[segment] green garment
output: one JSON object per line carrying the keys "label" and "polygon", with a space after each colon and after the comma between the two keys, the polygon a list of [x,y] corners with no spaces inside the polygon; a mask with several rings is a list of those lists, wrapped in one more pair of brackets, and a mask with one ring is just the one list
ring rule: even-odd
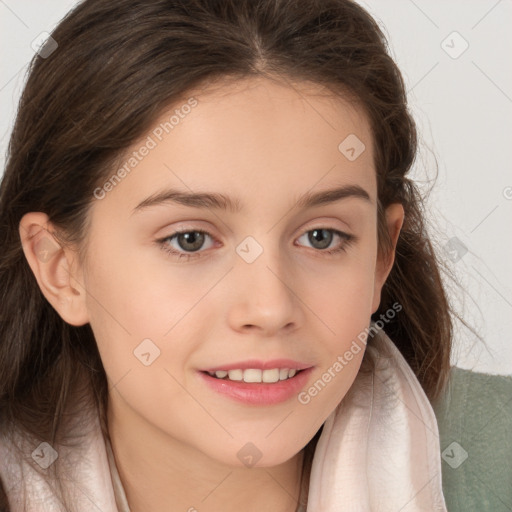
{"label": "green garment", "polygon": [[450,379],[440,399],[432,404],[438,423],[440,437],[443,489],[448,512],[512,512],[512,376],[493,375],[475,372],[453,366],[450,375]]}

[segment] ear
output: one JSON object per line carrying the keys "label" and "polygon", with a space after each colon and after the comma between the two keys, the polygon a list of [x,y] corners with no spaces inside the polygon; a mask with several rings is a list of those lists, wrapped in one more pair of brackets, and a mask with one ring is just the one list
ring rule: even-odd
{"label": "ear", "polygon": [[377,260],[374,283],[374,290],[372,308],[372,313],[376,312],[380,304],[382,288],[393,266],[395,259],[395,251],[398,238],[404,219],[404,210],[402,204],[398,203],[393,203],[387,207],[385,211],[386,223],[392,246],[387,255],[379,255]]}
{"label": "ear", "polygon": [[24,253],[30,267],[43,294],[64,321],[77,327],[86,324],[89,320],[85,300],[86,296],[84,288],[79,283],[83,283],[82,274],[82,269],[78,268],[76,253],[68,249],[62,248],[58,240],[53,234],[54,228],[46,214],[41,212],[31,212],[24,215],[19,224],[19,232]]}

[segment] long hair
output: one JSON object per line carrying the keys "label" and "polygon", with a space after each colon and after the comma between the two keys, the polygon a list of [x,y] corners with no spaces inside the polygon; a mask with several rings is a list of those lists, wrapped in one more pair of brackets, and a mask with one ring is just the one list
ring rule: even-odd
{"label": "long hair", "polygon": [[[84,0],[64,17],[51,35],[58,47],[47,45],[32,59],[8,148],[7,163],[0,190],[0,412],[2,434],[7,436],[15,425],[35,446],[41,442],[74,444],[81,438],[72,436],[75,412],[86,409],[99,415],[105,435],[108,384],[90,324],[78,327],[65,323],[44,297],[22,251],[18,228],[23,214],[33,211],[45,212],[57,229],[61,243],[85,249],[93,191],[110,177],[120,156],[132,144],[150,130],[160,113],[183,98],[190,89],[209,85],[219,79],[261,76],[314,82],[345,98],[351,97],[366,113],[374,139],[378,200],[378,253],[383,254],[391,247],[383,210],[394,201],[404,205],[405,219],[397,244],[395,262],[383,289],[379,310],[371,317],[375,321],[396,302],[402,305],[402,311],[386,323],[385,330],[412,368],[430,401],[438,398],[449,376],[452,335],[452,312],[441,278],[442,264],[428,236],[424,208],[418,189],[408,175],[417,152],[417,130],[409,111],[403,79],[389,52],[387,40],[377,23],[360,5],[348,0]],[[305,448],[304,475],[308,475],[319,431]],[[58,460],[45,475],[60,481]]]}

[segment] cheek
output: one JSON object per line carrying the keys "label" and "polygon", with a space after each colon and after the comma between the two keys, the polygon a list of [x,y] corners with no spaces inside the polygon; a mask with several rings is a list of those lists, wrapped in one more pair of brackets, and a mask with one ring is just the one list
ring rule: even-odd
{"label": "cheek", "polygon": [[374,279],[371,267],[355,266],[344,268],[340,266],[339,270],[326,275],[324,279],[313,280],[308,285],[311,289],[309,296],[314,297],[315,302],[318,306],[319,310],[331,317],[335,318],[339,315],[345,317],[349,317],[355,314],[359,316],[358,312],[364,316],[369,310],[371,306],[371,299],[373,295],[373,289]]}
{"label": "cheek", "polygon": [[171,301],[177,302],[175,294],[169,293],[175,283],[169,281],[168,276],[164,276],[155,270],[155,262],[148,261],[144,251],[136,250],[122,239],[106,238],[97,237],[93,254],[102,256],[93,258],[87,270],[85,287],[88,293],[87,304],[93,322],[100,329],[107,327],[112,328],[117,337],[120,332],[122,337],[130,336],[134,340],[140,337],[161,336],[169,327],[176,304]]}
{"label": "cheek", "polygon": [[163,304],[158,295],[158,291],[147,279],[144,268],[140,268],[132,258],[128,258],[118,245],[101,244],[97,240],[96,251],[92,254],[99,254],[103,256],[93,258],[84,277],[84,283],[87,295],[86,306],[88,310],[90,322],[107,375],[114,380],[127,372],[136,360],[133,351],[143,339],[160,337],[165,325],[159,325],[157,311],[158,304]]}
{"label": "cheek", "polygon": [[371,320],[374,286],[376,243],[353,252],[337,264],[313,278],[306,275],[304,288],[308,306],[321,323],[322,331],[326,334],[322,337],[325,356],[322,370],[326,371],[338,360],[338,356],[343,356],[347,354],[342,363],[344,367],[341,372],[330,370],[337,375],[344,375],[334,380],[339,381],[343,380],[350,385],[357,373],[366,347],[365,343],[367,330]]}
{"label": "cheek", "polygon": [[[105,370],[112,386],[130,372],[130,379],[136,378],[146,388],[159,389],[157,372],[171,379],[163,368],[167,368],[174,372],[179,372],[180,361],[185,361],[194,349],[193,343],[179,343],[179,339],[187,339],[182,330],[186,324],[191,309],[205,293],[205,286],[192,286],[190,279],[185,279],[182,273],[169,271],[153,261],[147,261],[144,251],[122,251],[122,244],[104,245],[100,253],[108,256],[94,260],[94,266],[88,269],[84,280],[87,293],[87,306],[91,325]],[[133,391],[135,398],[141,390],[135,387]],[[172,389],[166,389],[172,397]]]}
{"label": "cheek", "polygon": [[311,388],[305,390],[302,403],[307,403],[314,398],[316,406],[323,411],[321,415],[327,416],[346,394],[352,385],[359,371],[366,348],[366,341],[371,315],[371,308],[373,293],[373,280],[368,278],[367,274],[361,270],[360,274],[353,272],[331,282],[325,294],[316,296],[316,302],[312,308],[316,311],[323,324],[316,332],[324,332],[318,341],[318,345],[321,350],[322,358]]}
{"label": "cheek", "polygon": [[317,295],[317,300],[314,307],[320,317],[329,328],[324,337],[324,348],[327,354],[327,367],[331,366],[337,359],[348,351],[353,353],[347,354],[347,362],[342,363],[352,368],[343,370],[343,374],[348,378],[346,374],[357,370],[364,352],[366,339],[365,334],[370,323],[373,292],[373,280],[361,269],[360,273],[353,271],[330,283],[329,288],[323,296]]}
{"label": "cheek", "polygon": [[334,263],[310,268],[307,272],[303,272],[302,279],[306,302],[312,310],[338,333],[342,332],[351,325],[359,325],[368,323],[373,299],[375,268],[375,258],[374,254],[376,247],[360,247],[356,250],[352,250]]}

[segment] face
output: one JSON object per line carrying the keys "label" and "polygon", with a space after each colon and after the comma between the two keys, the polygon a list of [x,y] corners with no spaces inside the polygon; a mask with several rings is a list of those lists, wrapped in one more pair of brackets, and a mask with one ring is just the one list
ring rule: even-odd
{"label": "face", "polygon": [[[149,132],[130,148],[120,166],[126,169],[95,193],[85,265],[73,269],[81,299],[72,311],[54,299],[55,306],[69,323],[91,323],[110,386],[109,407],[121,414],[125,410],[163,437],[186,446],[223,463],[242,466],[241,448],[261,454],[256,466],[273,466],[288,460],[304,447],[347,392],[356,377],[364,352],[365,329],[379,304],[381,287],[390,269],[377,259],[377,222],[376,181],[370,128],[364,116],[353,106],[305,84],[292,87],[262,79],[251,79],[210,91],[199,91],[164,113]],[[254,368],[268,365],[269,372],[247,372],[241,377],[275,379],[278,373],[271,368],[304,368],[292,378],[276,383],[231,383],[206,375],[205,370],[245,367]],[[176,194],[221,194],[218,204],[203,198],[155,201],[156,196],[172,189]],[[392,236],[401,226],[400,209],[388,210],[388,225]],[[320,192],[344,189],[320,200],[312,201]],[[240,371],[228,375],[240,379]],[[232,204],[223,208],[227,198]]]}

